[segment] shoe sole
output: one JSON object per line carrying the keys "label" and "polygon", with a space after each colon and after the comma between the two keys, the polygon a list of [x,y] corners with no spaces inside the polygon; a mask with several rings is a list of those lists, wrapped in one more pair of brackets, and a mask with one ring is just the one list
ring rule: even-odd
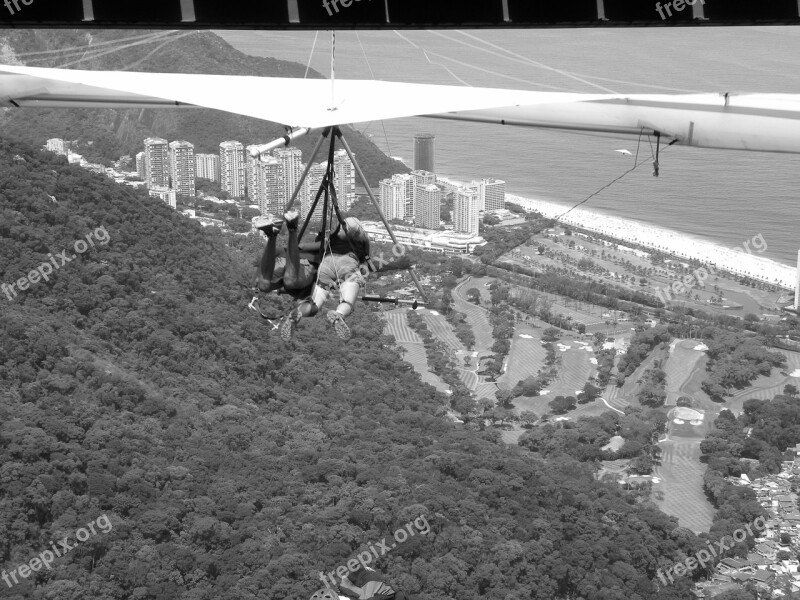
{"label": "shoe sole", "polygon": [[286,317],[283,324],[281,325],[280,334],[281,338],[285,341],[291,341],[295,332],[299,318],[296,309]]}
{"label": "shoe sole", "polygon": [[338,337],[344,341],[348,341],[351,337],[351,332],[349,327],[346,323],[343,318],[334,316],[330,312],[328,316],[328,321],[332,324],[336,333]]}

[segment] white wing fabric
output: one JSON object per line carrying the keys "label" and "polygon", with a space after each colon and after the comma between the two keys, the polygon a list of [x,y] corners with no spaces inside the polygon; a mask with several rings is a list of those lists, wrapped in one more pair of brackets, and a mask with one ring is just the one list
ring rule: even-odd
{"label": "white wing fabric", "polygon": [[69,70],[0,65],[0,106],[29,107],[203,107],[216,109],[296,127],[320,128],[334,125],[415,116],[420,116],[554,129],[636,135],[657,133],[680,144],[702,147],[800,153],[800,96],[784,94],[758,94],[630,95],[561,93],[355,80],[337,80],[333,89],[329,80],[212,75]]}

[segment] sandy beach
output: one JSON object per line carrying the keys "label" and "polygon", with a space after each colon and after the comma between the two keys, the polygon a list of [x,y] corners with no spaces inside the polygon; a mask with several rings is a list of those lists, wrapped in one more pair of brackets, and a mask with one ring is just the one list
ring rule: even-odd
{"label": "sandy beach", "polygon": [[[730,248],[674,231],[633,220],[625,219],[583,209],[577,207],[559,221],[564,224],[603,234],[619,240],[666,252],[683,258],[699,260],[715,268],[750,277],[793,290],[796,269],[759,255],[759,246],[748,240],[743,240],[743,244],[737,248]],[[555,218],[566,212],[568,208],[550,201],[525,198],[508,193],[505,200],[536,211],[549,218]]]}

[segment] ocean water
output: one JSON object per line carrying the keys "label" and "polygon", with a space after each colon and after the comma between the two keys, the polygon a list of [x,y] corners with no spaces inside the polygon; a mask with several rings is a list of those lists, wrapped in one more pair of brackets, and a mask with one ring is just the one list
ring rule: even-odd
{"label": "ocean water", "polygon": [[[636,93],[743,92],[800,93],[800,28],[776,27],[745,28],[426,31],[336,32],[336,77],[551,91]],[[583,204],[584,208],[646,222],[733,248],[740,247],[761,235],[768,245],[762,256],[794,266],[800,241],[800,155],[695,149],[676,146],[660,151],[660,178],[653,177],[650,161]],[[413,161],[413,133],[428,132],[436,134],[436,172],[457,179],[495,177],[506,180],[509,193],[548,199],[568,207],[583,200],[633,167],[633,160],[614,151],[622,148],[650,157],[653,148],[647,139],[605,137],[419,118],[355,124],[388,154]],[[216,32],[244,53],[300,62],[328,75],[330,71],[331,32],[227,32]]]}

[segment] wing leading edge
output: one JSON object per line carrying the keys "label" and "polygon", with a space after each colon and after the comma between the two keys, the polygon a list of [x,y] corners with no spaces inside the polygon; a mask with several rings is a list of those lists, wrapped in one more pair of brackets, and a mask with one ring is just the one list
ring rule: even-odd
{"label": "wing leading edge", "polygon": [[631,135],[656,132],[683,145],[713,148],[800,153],[800,96],[785,94],[746,94],[638,95],[580,94],[414,84],[381,81],[337,80],[333,90],[329,80],[212,75],[69,70],[0,65],[0,106],[27,107],[104,107],[113,108],[202,107],[216,109],[297,127],[318,128],[349,123],[417,116],[564,130]]}

